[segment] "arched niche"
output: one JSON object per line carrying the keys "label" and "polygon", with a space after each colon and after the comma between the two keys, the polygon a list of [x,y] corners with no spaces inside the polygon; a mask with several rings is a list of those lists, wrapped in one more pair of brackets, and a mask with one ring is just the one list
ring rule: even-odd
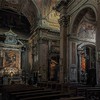
{"label": "arched niche", "polygon": [[79,38],[80,39],[88,41],[95,42],[95,39],[96,35],[95,37],[96,33],[96,15],[92,8],[87,7],[87,8],[82,9],[78,14],[75,19],[74,24],[73,22],[72,34],[73,32],[72,36],[75,36]]}
{"label": "arched niche", "polygon": [[[5,23],[9,21],[11,23],[9,27],[16,28],[14,27],[19,26],[19,28],[17,28],[18,33],[17,31],[16,33],[20,34],[20,32],[23,37],[27,36],[27,38],[30,37],[34,30],[38,25],[40,15],[39,10],[35,3],[31,0],[26,0],[26,2],[23,1],[25,0],[18,1],[20,0],[3,0],[1,4],[1,2],[0,0],[1,5],[0,6],[0,13],[4,13],[0,15],[1,17],[0,16],[0,20],[1,20],[8,15],[10,17],[10,20],[6,21],[4,20],[3,22]],[[7,19],[5,20],[9,19],[8,17],[4,19]],[[19,31],[23,29],[23,31],[19,32]],[[3,16],[4,14],[4,17],[2,17]],[[13,28],[12,30],[14,31]],[[17,26],[16,24],[17,22]],[[14,25],[11,25],[12,24]]]}
{"label": "arched niche", "polygon": [[[93,85],[97,84],[96,83],[96,59],[95,55],[96,57],[96,51],[95,53],[96,49],[95,47],[96,37],[96,14],[94,10],[90,7],[86,7],[86,8],[81,9],[76,16],[74,22],[73,21],[72,31],[72,35],[70,36],[74,37],[72,41],[73,42],[76,46],[76,52],[73,47],[73,50],[72,48],[73,53],[71,54],[73,59],[73,55],[75,55],[75,58],[77,62],[77,78],[78,82],[80,82],[84,84]],[[74,39],[77,41],[73,41]],[[84,76],[84,77],[82,76],[83,74]],[[93,79],[91,78],[92,76],[93,78]],[[91,81],[94,80],[94,82]],[[94,60],[94,64],[93,61],[93,60]],[[93,58],[95,59],[91,59]]]}

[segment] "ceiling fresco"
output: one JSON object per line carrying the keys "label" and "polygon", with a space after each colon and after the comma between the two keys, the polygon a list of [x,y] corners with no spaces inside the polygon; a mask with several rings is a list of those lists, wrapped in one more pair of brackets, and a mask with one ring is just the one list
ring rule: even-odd
{"label": "ceiling fresco", "polygon": [[79,38],[83,39],[93,42],[97,41],[96,40],[96,26],[95,28],[96,24],[96,21],[95,16],[92,10],[90,9],[91,10],[87,11],[81,20],[78,26],[77,30],[77,34]]}
{"label": "ceiling fresco", "polygon": [[81,10],[77,16],[74,22],[72,31],[73,35],[73,36],[77,36],[81,38],[88,39],[89,40],[90,39],[94,41],[95,41],[95,40],[96,26],[95,28],[96,24],[96,16],[94,12],[91,8],[86,8],[82,10]]}
{"label": "ceiling fresco", "polygon": [[[43,21],[43,25],[46,26],[50,27],[51,28],[57,29],[58,31],[59,27],[58,21],[59,17],[59,13],[54,10],[53,9],[53,8],[59,0],[35,0],[36,3],[42,15],[42,18],[46,21]],[[42,9],[41,10],[41,8],[42,8]]]}

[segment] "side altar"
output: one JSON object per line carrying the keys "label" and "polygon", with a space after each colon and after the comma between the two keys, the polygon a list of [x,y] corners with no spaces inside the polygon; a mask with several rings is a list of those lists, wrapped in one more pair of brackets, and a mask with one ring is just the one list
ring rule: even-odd
{"label": "side altar", "polygon": [[2,43],[1,41],[0,44],[0,76],[6,76],[4,75],[8,76],[19,75],[21,74],[21,48],[23,47],[23,43],[22,45],[20,40],[18,40],[18,37],[16,33],[15,33],[10,29],[9,31],[4,33],[3,36],[4,34],[5,38]]}

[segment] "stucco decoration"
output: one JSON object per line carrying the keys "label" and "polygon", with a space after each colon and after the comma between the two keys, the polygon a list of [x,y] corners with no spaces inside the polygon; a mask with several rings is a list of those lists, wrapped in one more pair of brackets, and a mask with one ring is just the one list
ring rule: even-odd
{"label": "stucco decoration", "polygon": [[17,42],[17,34],[16,34],[11,30],[9,30],[9,31],[5,33],[6,37],[5,42],[7,44],[15,44],[16,46]]}
{"label": "stucco decoration", "polygon": [[42,25],[46,27],[49,27],[50,28],[59,30],[59,26],[58,21],[59,17],[59,13],[54,10],[53,9],[53,8],[59,0],[35,0],[36,3],[40,10],[42,17]]}

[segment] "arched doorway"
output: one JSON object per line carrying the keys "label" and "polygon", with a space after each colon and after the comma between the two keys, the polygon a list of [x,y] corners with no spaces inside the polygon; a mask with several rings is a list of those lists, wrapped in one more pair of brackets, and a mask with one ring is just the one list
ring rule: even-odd
{"label": "arched doorway", "polygon": [[78,54],[77,60],[78,64],[77,62],[78,69],[77,72],[78,72],[77,76],[78,76],[77,78],[79,83],[90,85],[94,86],[96,83],[96,52],[95,54],[96,50],[96,46],[95,48],[96,40],[96,15],[93,9],[88,7],[86,8],[85,8],[80,11],[79,11],[78,15],[77,15],[73,25],[72,33],[76,40],[77,50],[77,56]]}
{"label": "arched doorway", "polygon": [[55,54],[53,54],[50,58],[48,64],[48,77],[49,81],[59,81],[58,77],[59,79],[59,55]]}
{"label": "arched doorway", "polygon": [[96,83],[96,50],[94,45],[88,45],[90,44],[86,45],[85,45],[80,48],[80,50],[78,47],[78,64],[79,68],[78,66],[79,73],[78,74],[78,81],[83,84],[90,85],[94,86]]}

